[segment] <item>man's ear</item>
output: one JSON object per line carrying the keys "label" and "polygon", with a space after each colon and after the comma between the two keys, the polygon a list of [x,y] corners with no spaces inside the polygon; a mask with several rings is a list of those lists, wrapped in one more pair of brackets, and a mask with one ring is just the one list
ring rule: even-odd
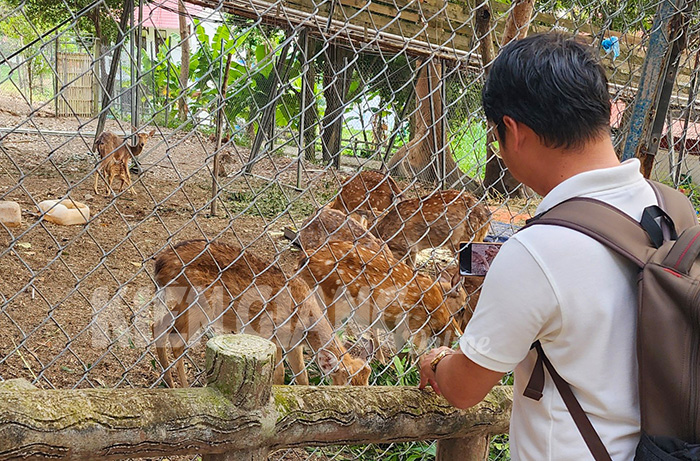
{"label": "man's ear", "polygon": [[[509,149],[520,149],[525,133],[522,125],[510,116],[504,115],[501,123],[505,126],[504,134],[507,138],[507,145]],[[506,144],[505,139],[500,141]]]}

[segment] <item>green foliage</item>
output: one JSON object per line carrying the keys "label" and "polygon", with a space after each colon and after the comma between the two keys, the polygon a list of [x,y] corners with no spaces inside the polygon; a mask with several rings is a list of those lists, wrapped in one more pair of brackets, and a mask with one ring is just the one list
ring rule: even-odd
{"label": "green foliage", "polygon": [[650,30],[659,3],[642,0],[611,0],[595,2],[584,2],[580,0],[546,0],[538,2],[534,7],[538,10],[562,14],[581,24],[590,23],[599,28],[610,29],[621,32]]}
{"label": "green foliage", "polygon": [[473,119],[465,121],[463,125],[456,130],[450,138],[450,144],[454,158],[462,172],[472,177],[484,179],[487,151],[486,147],[487,135],[487,131],[485,122]]}
{"label": "green foliage", "polygon": [[340,456],[333,458],[340,460],[377,461],[375,460],[392,461],[423,461],[434,460],[436,455],[436,444],[433,442],[407,442],[403,443],[378,444],[347,447]]}
{"label": "green foliage", "polygon": [[417,365],[411,358],[411,348],[407,345],[397,355],[392,358],[391,362],[387,367],[376,362],[371,364],[372,370],[372,374],[370,380],[374,385],[389,386],[417,386],[420,380],[419,371]]}
{"label": "green foliage", "polygon": [[[96,2],[92,0],[4,0],[5,4],[15,7],[21,6],[24,13],[27,17],[37,28],[46,30],[64,21],[71,23],[75,17],[76,32],[85,36],[96,36],[101,38],[104,44],[116,40],[118,27],[111,13],[120,13],[124,6],[124,0],[106,0],[102,2]],[[76,17],[76,13],[87,8],[86,13]]]}
{"label": "green foliage", "polygon": [[491,440],[490,446],[489,457],[489,461],[503,461],[510,460],[511,457],[509,443],[509,438],[508,434],[503,434],[495,437]]}
{"label": "green foliage", "polygon": [[[268,103],[270,90],[275,79],[274,66],[281,52],[280,45],[285,37],[283,31],[271,29],[263,36],[262,26],[254,29],[234,26],[224,23],[219,26],[211,40],[201,25],[196,23],[195,30],[200,46],[190,59],[190,75],[195,81],[195,96],[190,105],[194,113],[203,110],[210,113],[213,109],[215,101],[219,94],[222,80],[222,69],[230,52],[232,56],[227,85],[225,112],[228,121],[233,125],[253,120]],[[276,120],[278,125],[296,128],[300,106],[299,98],[301,86],[299,61],[288,62],[290,70],[286,84],[279,98],[276,108]],[[294,60],[293,53],[288,53],[287,60]]]}
{"label": "green foliage", "polygon": [[[145,50],[142,54],[144,69],[144,78],[148,87],[157,89],[152,96],[151,102],[158,110],[163,109],[169,104],[168,111],[173,115],[168,119],[168,124],[179,124],[179,120],[177,119],[178,105],[174,102],[180,94],[179,76],[180,72],[180,65],[172,61],[167,43],[161,44],[152,62]],[[165,125],[165,119],[163,113],[163,119],[161,124]],[[170,41],[178,43],[174,40]]]}
{"label": "green foliage", "polygon": [[[0,34],[14,40],[21,46],[28,45],[38,38],[49,27],[42,21],[33,24],[29,21],[20,13],[11,14],[10,7],[7,3],[0,2],[0,15],[4,18],[0,23]],[[32,102],[35,90],[42,91],[43,89],[37,87],[37,79],[44,75],[48,74],[50,69],[50,64],[41,52],[41,43],[37,42],[24,50],[20,59],[25,63],[21,66],[26,72],[29,88],[28,94],[30,102]],[[2,65],[3,70],[8,67]]]}
{"label": "green foliage", "polygon": [[225,200],[230,207],[230,211],[234,214],[242,213],[254,216],[261,216],[268,219],[276,219],[283,214],[287,214],[295,219],[303,219],[313,213],[314,207],[312,203],[299,199],[299,194],[288,190],[283,190],[281,186],[276,183],[271,183],[256,190],[239,191],[226,193]]}
{"label": "green foliage", "polygon": [[[680,182],[678,186],[678,190],[685,194],[688,198],[692,204],[696,211],[696,213],[700,213],[700,187],[692,182],[692,177],[686,174],[682,174]],[[670,186],[673,187],[673,184],[669,183]]]}

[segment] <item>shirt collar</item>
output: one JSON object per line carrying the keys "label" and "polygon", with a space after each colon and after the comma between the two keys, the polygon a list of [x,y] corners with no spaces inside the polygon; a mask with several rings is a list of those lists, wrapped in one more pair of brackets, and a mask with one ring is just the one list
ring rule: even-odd
{"label": "shirt collar", "polygon": [[600,193],[627,186],[644,179],[640,171],[640,163],[638,159],[634,158],[626,161],[618,166],[587,171],[575,175],[559,184],[548,193],[537,208],[536,214],[543,213],[558,204],[573,197],[586,196],[594,196]]}

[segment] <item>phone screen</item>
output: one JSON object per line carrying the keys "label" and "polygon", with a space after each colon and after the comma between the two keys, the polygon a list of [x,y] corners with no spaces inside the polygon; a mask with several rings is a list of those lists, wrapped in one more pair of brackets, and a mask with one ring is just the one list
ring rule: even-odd
{"label": "phone screen", "polygon": [[460,275],[470,275],[485,276],[496,255],[500,249],[502,243],[484,242],[471,242],[473,243],[462,242],[460,245],[460,252],[459,256],[460,266]]}

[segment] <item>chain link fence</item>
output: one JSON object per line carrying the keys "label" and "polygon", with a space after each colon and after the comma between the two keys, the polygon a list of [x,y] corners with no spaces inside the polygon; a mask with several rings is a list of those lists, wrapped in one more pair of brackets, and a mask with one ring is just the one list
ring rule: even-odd
{"label": "chain link fence", "polygon": [[[621,145],[638,88],[658,2],[579,0],[474,3],[465,1],[327,0],[127,1],[117,0],[74,1],[0,0],[0,201],[16,202],[21,210],[21,223],[13,223],[14,205],[0,204],[0,363],[0,379],[25,378],[40,388],[150,387],[203,384],[204,342],[214,334],[242,331],[268,337],[280,347],[285,383],[333,384],[335,362],[358,383],[369,366],[369,385],[418,385],[417,355],[430,346],[453,343],[468,321],[478,296],[481,278],[454,278],[459,241],[503,241],[531,216],[540,199],[507,176],[487,146],[487,125],[479,103],[489,46],[499,48],[520,16],[519,33],[561,30],[576,34],[599,51],[611,81],[613,137]],[[653,175],[683,189],[698,203],[700,114],[696,103],[699,45],[695,18],[689,24]],[[393,443],[377,445],[285,450],[274,454],[275,460],[434,460],[434,443]],[[492,440],[490,459],[510,459],[506,435]],[[95,141],[103,130],[120,137],[114,142]],[[79,225],[61,225],[73,218]]]}

